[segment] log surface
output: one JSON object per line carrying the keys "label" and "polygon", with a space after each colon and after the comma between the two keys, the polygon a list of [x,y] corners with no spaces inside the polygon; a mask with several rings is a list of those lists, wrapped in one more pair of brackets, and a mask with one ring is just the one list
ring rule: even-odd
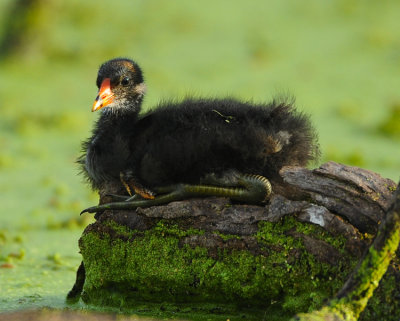
{"label": "log surface", "polygon": [[[264,206],[233,204],[226,198],[191,199],[148,208],[141,208],[131,211],[108,211],[98,216],[99,223],[111,219],[129,228],[143,231],[151,228],[161,219],[178,220],[188,228],[200,229],[206,231],[211,238],[206,242],[212,247],[218,246],[213,240],[213,232],[243,236],[250,236],[256,232],[260,221],[277,222],[283,217],[287,215],[295,216],[298,221],[318,225],[333,235],[339,235],[347,239],[346,248],[359,258],[368,242],[360,237],[364,233],[375,234],[380,222],[391,203],[396,185],[392,180],[386,179],[375,173],[364,169],[348,166],[333,162],[329,162],[316,169],[311,170],[300,167],[284,167],[280,172],[284,182],[277,188],[282,194],[274,193],[268,203]],[[316,252],[323,261],[333,261],[330,251],[322,251],[320,242],[314,241],[300,235],[294,235],[302,238],[306,247],[312,252]],[[198,242],[200,246],[205,242],[204,238],[191,239],[184,242],[194,245]]]}
{"label": "log surface", "polygon": [[[177,237],[178,249],[183,249],[187,246],[192,249],[205,248],[208,252],[207,256],[215,262],[206,271],[211,274],[216,263],[224,259],[221,255],[240,252],[245,252],[272,264],[272,270],[282,274],[288,267],[291,272],[283,277],[287,278],[287,289],[279,287],[280,281],[274,279],[274,274],[261,274],[270,282],[279,286],[270,293],[284,293],[284,296],[267,294],[263,300],[281,302],[291,302],[292,287],[301,284],[308,284],[303,293],[305,298],[301,309],[306,309],[313,300],[307,297],[307,286],[313,287],[314,277],[319,283],[313,291],[318,293],[318,300],[327,300],[339,290],[365,251],[371,244],[380,224],[393,201],[396,185],[393,181],[383,178],[374,172],[333,162],[329,162],[313,170],[297,167],[285,167],[280,170],[281,182],[273,185],[273,194],[266,204],[258,205],[236,204],[225,198],[199,198],[173,202],[165,205],[129,210],[110,210],[96,214],[97,221],[86,228],[80,244],[84,263],[90,265],[95,264],[100,269],[95,260],[87,259],[91,254],[94,258],[105,255],[114,256],[108,251],[119,251],[119,247],[126,246],[125,255],[135,255],[130,244],[136,240],[145,237],[147,231],[153,233],[160,228],[160,222],[177,225],[180,231],[199,230],[203,233],[183,233]],[[377,301],[364,315],[363,321],[389,317],[395,313],[400,313],[400,307],[395,298],[400,295],[400,288],[391,283],[393,279],[400,279],[399,259],[389,267],[386,286],[377,288]],[[106,241],[107,251],[95,254],[91,253],[93,245],[85,241],[85,235],[91,235],[127,243],[113,247],[113,242]],[[84,286],[85,302],[91,302],[97,291],[97,279],[93,278]],[[114,283],[114,287],[129,283],[134,289],[141,281],[136,280],[136,271],[132,280],[128,278],[121,283]],[[130,234],[115,228],[110,221],[136,232]],[[266,221],[272,229],[267,232],[259,227]],[[198,283],[194,282],[193,294],[198,295]],[[387,306],[380,304],[389,298],[393,301]],[[101,196],[100,203],[107,202],[107,196]],[[129,298],[129,294],[121,293],[123,300]],[[202,279],[199,284],[206,286],[208,281]],[[134,245],[145,248],[145,244],[139,242]],[[279,256],[279,263],[274,263],[274,258]],[[314,263],[318,267],[312,271]],[[105,287],[105,297],[109,289]],[[185,291],[193,291],[190,287]],[[116,269],[121,265],[115,264]],[[309,254],[313,259],[307,258]],[[212,291],[206,295],[212,295]]]}

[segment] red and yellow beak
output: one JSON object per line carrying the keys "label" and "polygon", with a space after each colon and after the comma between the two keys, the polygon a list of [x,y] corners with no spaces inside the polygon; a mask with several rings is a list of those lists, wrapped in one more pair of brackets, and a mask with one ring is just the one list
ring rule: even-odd
{"label": "red and yellow beak", "polygon": [[114,95],[111,90],[110,83],[110,78],[105,78],[102,83],[92,108],[92,112],[96,111],[108,105],[113,102]]}

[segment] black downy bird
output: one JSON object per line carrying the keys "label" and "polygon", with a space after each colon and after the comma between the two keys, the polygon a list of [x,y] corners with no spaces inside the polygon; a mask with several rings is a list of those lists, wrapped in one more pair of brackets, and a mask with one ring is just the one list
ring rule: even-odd
{"label": "black downy bird", "polygon": [[102,64],[97,77],[98,95],[91,111],[102,109],[102,113],[94,127],[93,134],[83,145],[83,155],[78,159],[84,173],[94,189],[111,194],[120,193],[122,188],[134,197],[113,195],[115,202],[92,207],[81,212],[95,212],[107,209],[120,209],[150,206],[192,196],[210,195],[227,196],[240,201],[259,202],[268,198],[274,185],[280,182],[279,170],[286,165],[304,166],[319,155],[316,135],[307,116],[295,110],[290,103],[273,101],[267,104],[256,104],[230,99],[199,99],[189,98],[179,102],[162,102],[155,108],[143,114],[139,114],[146,89],[141,69],[133,60],[118,57]]}

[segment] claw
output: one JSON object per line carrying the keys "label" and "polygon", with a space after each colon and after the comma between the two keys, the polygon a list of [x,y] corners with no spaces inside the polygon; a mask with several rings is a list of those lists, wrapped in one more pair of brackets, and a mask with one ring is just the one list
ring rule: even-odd
{"label": "claw", "polygon": [[94,207],[90,207],[88,208],[87,208],[81,211],[80,214],[81,215],[85,213],[94,213],[90,210]]}
{"label": "claw", "polygon": [[[79,215],[81,215],[85,213],[93,213],[104,212],[105,209],[100,207],[103,205],[99,205],[97,206],[93,206],[86,208],[81,212],[80,213]],[[114,204],[112,203],[107,203],[110,204]],[[105,203],[104,205],[106,205]]]}

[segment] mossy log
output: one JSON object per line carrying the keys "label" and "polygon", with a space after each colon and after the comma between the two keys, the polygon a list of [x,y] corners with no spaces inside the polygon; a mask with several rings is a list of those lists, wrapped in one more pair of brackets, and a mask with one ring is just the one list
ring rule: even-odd
{"label": "mossy log", "polygon": [[[282,183],[274,186],[274,193],[268,203],[262,206],[235,204],[224,198],[193,199],[129,211],[107,211],[96,215],[97,221],[86,228],[79,242],[86,274],[82,296],[83,301],[89,304],[118,307],[128,311],[152,310],[187,318],[197,319],[196,315],[207,314],[208,318],[252,319],[287,320],[295,314],[319,309],[340,290],[372,241],[391,204],[396,186],[394,182],[367,170],[329,162],[314,170],[297,167],[286,167],[281,170]],[[398,255],[392,262],[383,280],[359,320],[397,320],[400,313],[400,275]],[[103,195],[100,202],[108,201]]]}

